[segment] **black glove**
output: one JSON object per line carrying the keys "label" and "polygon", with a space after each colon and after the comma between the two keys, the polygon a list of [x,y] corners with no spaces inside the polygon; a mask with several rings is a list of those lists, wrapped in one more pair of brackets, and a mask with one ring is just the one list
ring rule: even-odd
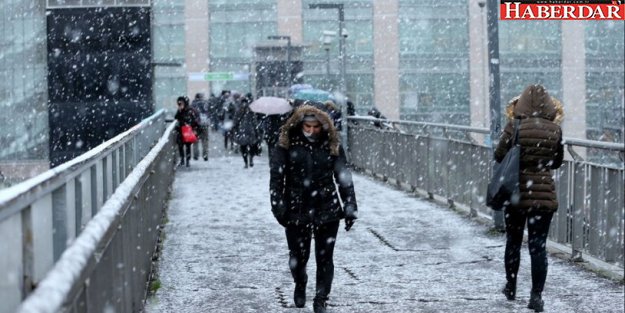
{"label": "black glove", "polygon": [[345,230],[348,231],[351,229],[355,221],[358,217],[357,216],[357,209],[355,205],[353,204],[347,204],[345,207]]}
{"label": "black glove", "polygon": [[286,208],[282,205],[276,205],[272,206],[272,212],[275,218],[278,222],[278,223],[284,227],[286,227],[288,221],[287,221],[285,217],[286,215]]}
{"label": "black glove", "polygon": [[287,227],[288,221],[283,217],[279,218],[277,218],[278,223],[282,226],[285,227]]}

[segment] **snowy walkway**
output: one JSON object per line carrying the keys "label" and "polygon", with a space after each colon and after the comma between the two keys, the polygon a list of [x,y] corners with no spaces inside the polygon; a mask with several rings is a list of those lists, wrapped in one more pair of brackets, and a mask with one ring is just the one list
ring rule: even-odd
{"label": "snowy walkway", "polygon": [[[360,218],[349,233],[340,228],[335,254],[335,278],[329,302],[329,312],[534,312],[526,309],[531,282],[527,247],[523,248],[517,300],[509,302],[499,291],[505,281],[503,265],[504,236],[489,235],[486,227],[464,218],[457,213],[360,175],[354,175]],[[194,161],[189,168],[181,168],[176,174],[159,274],[162,286],[148,302],[146,309],[147,313],[168,312],[216,312],[220,313],[263,312],[312,312],[312,297],[314,293],[314,256],[309,263],[308,301],[305,309],[296,309],[292,302],[293,285],[288,268],[288,253],[283,230],[274,220],[270,211],[268,189],[268,164],[266,154],[259,157],[253,169],[243,169],[243,161],[239,155],[224,156],[217,148],[223,142],[213,136],[210,162]],[[544,295],[546,312],[624,312],[624,295],[623,286],[601,278],[555,257],[550,257],[550,266]]]}

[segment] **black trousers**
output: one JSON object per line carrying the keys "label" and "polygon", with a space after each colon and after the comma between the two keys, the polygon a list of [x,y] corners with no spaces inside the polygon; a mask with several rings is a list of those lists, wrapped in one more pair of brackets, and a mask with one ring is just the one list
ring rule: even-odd
{"label": "black trousers", "polygon": [[248,165],[248,158],[249,160],[249,165],[253,167],[253,158],[255,154],[255,149],[254,145],[240,145],[240,151],[242,156],[244,160],[245,165]]}
{"label": "black trousers", "polygon": [[314,299],[327,300],[330,292],[334,274],[333,253],[339,226],[339,221],[336,221],[318,226],[308,225],[288,225],[285,230],[289,249],[289,265],[293,279],[296,284],[305,284],[307,280],[306,267],[310,254],[311,240],[314,235],[315,242],[315,255],[317,267],[316,272],[316,295]]}
{"label": "black trousers", "polygon": [[527,221],[528,233],[528,245],[531,261],[532,291],[536,293],[542,293],[545,283],[547,274],[548,264],[546,249],[546,242],[553,213],[535,212],[528,213],[510,209],[506,209],[505,213],[506,233],[507,240],[505,251],[505,266],[507,282],[516,285],[518,272],[520,261],[520,253],[522,244],[524,228]]}
{"label": "black trousers", "polygon": [[[191,157],[191,144],[189,143],[184,143],[180,142],[179,144],[178,142],[178,147],[180,158],[181,159],[180,163],[183,163],[185,159],[186,159],[188,164],[188,161]],[[185,156],[185,149],[186,151],[186,158]]]}

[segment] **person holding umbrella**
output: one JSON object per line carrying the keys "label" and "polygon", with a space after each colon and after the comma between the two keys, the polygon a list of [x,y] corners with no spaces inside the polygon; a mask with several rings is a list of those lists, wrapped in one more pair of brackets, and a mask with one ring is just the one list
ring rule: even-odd
{"label": "person holding umbrella", "polygon": [[278,144],[270,162],[270,192],[272,212],[278,223],[284,227],[289,251],[289,267],[295,283],[294,296],[295,307],[305,307],[308,276],[306,270],[312,237],[315,241],[316,275],[316,292],[313,302],[314,313],[325,313],[334,273],[333,253],[340,220],[345,218],[345,229],[349,231],[357,218],[357,204],[350,170],[347,168],[345,153],[339,142],[339,135],[328,114],[312,106],[304,105],[297,108],[281,128]]}

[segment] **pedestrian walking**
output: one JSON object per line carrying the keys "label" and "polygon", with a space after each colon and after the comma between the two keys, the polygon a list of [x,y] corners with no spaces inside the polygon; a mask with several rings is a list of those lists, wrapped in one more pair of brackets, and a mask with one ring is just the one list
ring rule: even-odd
{"label": "pedestrian walking", "polygon": [[297,108],[281,129],[279,141],[270,161],[270,189],[272,212],[279,223],[284,227],[289,251],[289,267],[295,284],[294,293],[294,303],[297,308],[305,307],[306,297],[306,287],[308,279],[306,268],[310,253],[311,239],[315,240],[316,276],[316,292],[313,301],[314,313],[325,313],[334,273],[333,254],[340,220],[345,218],[345,229],[349,231],[357,217],[357,204],[350,170],[347,168],[345,153],[340,144],[339,135],[328,114],[312,106],[304,105]]}
{"label": "pedestrian walking", "polygon": [[194,160],[198,160],[200,154],[199,149],[200,143],[202,147],[202,156],[204,161],[208,161],[209,145],[209,134],[210,120],[207,100],[204,97],[204,93],[197,93],[194,99],[191,104],[191,106],[196,112],[199,116],[199,120],[197,130],[198,142],[193,144],[193,156]]}
{"label": "pedestrian walking", "polygon": [[335,127],[339,133],[342,129],[342,113],[341,111],[332,100],[328,100],[324,102],[325,110],[333,121]]}
{"label": "pedestrian walking", "polygon": [[179,166],[185,165],[185,163],[188,168],[190,166],[191,150],[191,143],[185,142],[184,143],[181,129],[183,125],[188,125],[192,127],[193,131],[197,133],[198,122],[198,118],[195,110],[190,107],[188,97],[182,96],[177,98],[177,111],[175,115],[175,119],[177,120],[176,130],[178,134],[176,138],[177,143],[180,157],[180,162]]}
{"label": "pedestrian walking", "polygon": [[249,99],[245,98],[241,98],[241,105],[239,109],[236,113],[234,119],[232,131],[232,139],[239,145],[242,156],[244,160],[244,168],[253,167],[254,165],[253,158],[258,153],[257,148],[262,139],[262,132],[260,129],[260,123],[256,113],[252,112],[249,107]]}
{"label": "pedestrian walking", "polygon": [[551,171],[560,167],[563,160],[562,130],[556,121],[562,120],[563,111],[560,104],[559,108],[542,85],[529,85],[516,101],[514,99],[506,111],[509,121],[504,129],[494,155],[496,161],[501,162],[512,145],[515,119],[520,120],[518,131],[518,143],[521,147],[519,182],[520,198],[504,207],[506,236],[505,258],[506,285],[502,291],[508,300],[514,300],[516,295],[517,277],[520,261],[520,253],[525,225],[528,229],[528,245],[531,261],[532,286],[528,307],[536,312],[542,312],[544,305],[542,294],[546,280],[548,264],[546,249],[546,242],[551,220],[558,207],[554,182]]}
{"label": "pedestrian walking", "polygon": [[268,155],[268,159],[271,160],[274,150],[278,141],[279,136],[280,132],[280,128],[284,123],[288,116],[288,114],[275,114],[271,115],[267,115],[262,119],[261,123],[263,131],[264,138],[267,145]]}

